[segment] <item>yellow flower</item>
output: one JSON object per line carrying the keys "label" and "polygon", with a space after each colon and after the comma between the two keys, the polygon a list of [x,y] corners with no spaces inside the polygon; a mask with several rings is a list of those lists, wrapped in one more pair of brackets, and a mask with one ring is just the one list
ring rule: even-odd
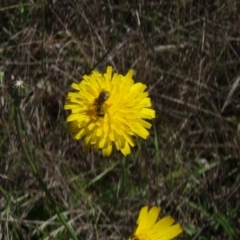
{"label": "yellow flower", "polygon": [[148,206],[146,206],[141,209],[138,219],[137,223],[137,227],[132,237],[129,238],[129,240],[168,240],[172,239],[177,236],[183,231],[180,225],[176,224],[172,225],[175,221],[171,216],[167,216],[157,221],[158,216],[160,212],[160,208],[156,207],[152,207],[148,212]]}
{"label": "yellow flower", "polygon": [[117,149],[121,151],[125,156],[131,152],[130,148],[135,145],[132,136],[139,136],[145,140],[149,134],[148,130],[152,125],[143,119],[151,119],[155,117],[155,111],[151,107],[151,101],[148,92],[144,92],[147,86],[141,83],[134,83],[132,77],[134,72],[131,68],[125,76],[112,72],[112,67],[108,66],[105,74],[102,74],[95,70],[91,75],[84,75],[83,80],[79,83],[74,83],[70,86],[76,91],[69,92],[64,107],[65,110],[70,110],[71,112],[66,121],[70,132],[74,133],[73,138],[77,140],[84,137],[84,147],[88,150],[92,144],[96,150],[101,149],[104,156],[110,156],[114,143]]}

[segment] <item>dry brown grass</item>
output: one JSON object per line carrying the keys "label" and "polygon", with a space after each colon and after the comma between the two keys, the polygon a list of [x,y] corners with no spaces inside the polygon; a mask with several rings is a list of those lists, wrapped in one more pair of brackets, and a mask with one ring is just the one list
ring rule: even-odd
{"label": "dry brown grass", "polygon": [[[240,43],[239,30],[240,22],[238,1],[179,1],[112,1],[86,1],[69,0],[45,1],[42,7],[40,1],[9,1],[3,0],[0,6],[0,70],[5,75],[0,84],[0,184],[12,201],[7,202],[0,196],[2,239],[49,239],[68,239],[67,234],[57,220],[49,203],[25,162],[19,144],[13,119],[13,105],[6,89],[14,79],[25,79],[32,91],[22,104],[29,144],[41,176],[81,239],[122,239],[127,237],[133,229],[136,216],[141,206],[159,204],[163,209],[163,214],[171,214],[183,225],[185,232],[180,239],[238,239],[240,219],[239,188],[240,184],[239,141],[239,83]],[[82,143],[73,141],[63,125],[66,114],[63,109],[66,94],[72,81],[78,81],[94,67],[104,72],[107,65],[112,65],[116,71],[124,74],[132,67],[135,71],[135,79],[148,85],[150,94],[157,113],[149,139],[145,142],[138,140],[132,155],[125,160],[117,151],[108,159],[104,158],[98,153],[91,152],[87,154],[83,151]]]}

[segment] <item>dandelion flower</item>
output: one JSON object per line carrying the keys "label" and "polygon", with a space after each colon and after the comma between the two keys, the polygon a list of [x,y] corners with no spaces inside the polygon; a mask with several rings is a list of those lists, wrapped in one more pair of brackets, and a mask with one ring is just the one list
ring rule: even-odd
{"label": "dandelion flower", "polygon": [[108,66],[106,73],[102,74],[95,70],[89,75],[84,75],[81,83],[74,83],[70,86],[76,91],[68,93],[66,102],[64,106],[64,110],[70,110],[71,112],[67,118],[68,130],[73,133],[73,138],[77,140],[83,137],[84,141],[84,147],[88,150],[92,144],[96,150],[101,149],[104,156],[110,156],[114,145],[126,156],[132,151],[129,149],[135,145],[133,136],[138,136],[145,139],[149,136],[149,131],[151,124],[143,119],[153,119],[155,116],[155,111],[151,108],[152,104],[149,95],[146,91],[147,86],[141,83],[134,83],[133,76],[134,72],[131,68],[125,76],[113,72],[112,67]]}
{"label": "dandelion flower", "polygon": [[160,208],[156,207],[152,207],[149,211],[147,206],[146,206],[141,209],[137,222],[137,227],[132,237],[129,238],[129,240],[170,240],[177,236],[183,231],[180,225],[178,224],[173,224],[175,220],[170,216],[167,216],[157,221],[160,212]]}

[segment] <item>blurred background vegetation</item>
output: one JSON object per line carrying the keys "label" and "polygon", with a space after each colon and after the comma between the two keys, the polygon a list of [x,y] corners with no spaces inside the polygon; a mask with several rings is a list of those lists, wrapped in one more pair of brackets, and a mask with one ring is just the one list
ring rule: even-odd
{"label": "blurred background vegetation", "polygon": [[[197,239],[206,240],[239,239],[240,214],[240,135],[240,90],[239,86],[240,52],[240,2],[235,0],[221,1],[180,0],[176,1],[59,0],[1,0],[0,5],[0,205],[0,239],[70,239],[69,235],[56,216],[52,206],[30,169],[20,146],[14,121],[13,103],[7,90],[13,81],[22,79],[30,86],[30,94],[22,101],[21,108],[23,113],[26,142],[42,179],[45,183],[79,239],[127,239],[133,230],[139,210],[144,205],[157,205],[162,207],[162,216],[170,214],[184,227],[184,233],[178,239]],[[133,150],[131,155],[125,158],[116,150],[109,159],[102,157],[100,152],[84,152],[81,141],[74,141],[68,133],[64,122],[67,114],[63,109],[65,98],[72,82],[81,80],[82,76],[91,72],[93,67],[104,73],[109,64],[118,72],[124,74],[131,68],[135,70],[134,80],[147,84],[156,114],[150,137],[145,141],[136,139],[137,145]]]}

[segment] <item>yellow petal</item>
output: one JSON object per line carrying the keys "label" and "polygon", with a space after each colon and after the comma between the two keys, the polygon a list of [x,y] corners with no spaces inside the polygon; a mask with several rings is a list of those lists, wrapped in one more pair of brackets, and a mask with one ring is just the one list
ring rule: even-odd
{"label": "yellow petal", "polygon": [[178,224],[176,224],[170,227],[165,231],[163,237],[162,235],[161,240],[169,240],[174,238],[180,234],[181,234],[183,230],[182,229],[180,225]]}
{"label": "yellow petal", "polygon": [[155,223],[158,217],[160,210],[160,208],[156,207],[152,207],[148,212],[148,207],[146,206],[141,209],[138,220],[138,226],[136,231],[135,234],[136,235],[140,234],[145,231],[151,228]]}

